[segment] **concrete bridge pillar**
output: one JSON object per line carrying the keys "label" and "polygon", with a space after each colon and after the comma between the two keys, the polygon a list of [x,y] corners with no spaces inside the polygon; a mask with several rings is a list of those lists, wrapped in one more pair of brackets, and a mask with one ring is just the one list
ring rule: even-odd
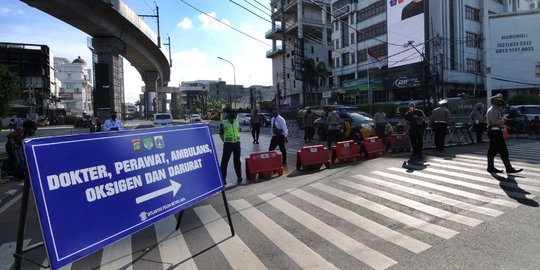
{"label": "concrete bridge pillar", "polygon": [[120,55],[125,53],[126,44],[119,39],[114,37],[93,37],[92,42],[93,52],[97,57],[94,64],[95,83],[94,100],[94,114],[98,116],[103,116],[108,117],[109,111],[114,110],[118,112],[122,112],[122,106],[124,94],[123,91],[123,59]]}
{"label": "concrete bridge pillar", "polygon": [[153,114],[159,111],[158,109],[160,97],[157,96],[157,93],[159,74],[157,71],[145,71],[143,75],[143,80],[145,84],[145,108],[146,116],[149,118],[153,117]]}

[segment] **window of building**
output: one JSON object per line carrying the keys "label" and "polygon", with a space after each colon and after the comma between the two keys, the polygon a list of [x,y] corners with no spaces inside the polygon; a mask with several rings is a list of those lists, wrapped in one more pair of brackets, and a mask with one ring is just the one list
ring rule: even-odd
{"label": "window of building", "polygon": [[357,13],[357,23],[361,22],[386,12],[386,1],[382,0],[380,0],[368,6]]}
{"label": "window of building", "polygon": [[480,48],[480,35],[475,33],[470,32],[466,32],[466,44],[468,47],[479,48]]}
{"label": "window of building", "polygon": [[479,10],[469,6],[467,6],[465,7],[466,19],[475,21],[479,22],[480,20],[480,12]]}
{"label": "window of building", "polygon": [[500,4],[503,4],[503,0],[491,0],[493,1]]}
{"label": "window of building", "polygon": [[466,59],[466,71],[472,73],[478,73],[480,70],[480,61],[475,59]]}
{"label": "window of building", "polygon": [[345,26],[342,29],[342,36],[343,40],[342,43],[342,47],[346,47],[349,46],[349,28]]}
{"label": "window of building", "polygon": [[311,46],[311,52],[313,55],[314,51],[314,46]]}
{"label": "window of building", "polygon": [[535,71],[536,77],[540,78],[540,62],[537,62],[536,67],[535,67],[536,69],[536,73]]}
{"label": "window of building", "polygon": [[357,32],[359,32],[359,36],[357,38],[357,42],[361,42],[383,35],[387,33],[387,26],[386,21],[379,23],[360,30]]}
{"label": "window of building", "polygon": [[356,54],[355,53],[351,53],[351,58],[350,56],[351,62],[351,64],[354,64],[356,61]]}
{"label": "window of building", "polygon": [[350,40],[351,44],[354,44],[355,42],[355,35],[356,34],[352,33],[351,34]]}
{"label": "window of building", "polygon": [[290,74],[288,72],[287,74],[287,79],[291,78],[290,77]]}
{"label": "window of building", "polygon": [[342,55],[342,60],[343,66],[346,66],[350,64],[350,53],[346,53]]}

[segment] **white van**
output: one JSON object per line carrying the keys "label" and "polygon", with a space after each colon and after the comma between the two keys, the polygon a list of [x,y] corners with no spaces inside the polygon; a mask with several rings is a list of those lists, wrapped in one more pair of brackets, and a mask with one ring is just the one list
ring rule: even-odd
{"label": "white van", "polygon": [[153,115],[153,122],[154,126],[171,125],[172,123],[172,115],[169,113],[157,113]]}

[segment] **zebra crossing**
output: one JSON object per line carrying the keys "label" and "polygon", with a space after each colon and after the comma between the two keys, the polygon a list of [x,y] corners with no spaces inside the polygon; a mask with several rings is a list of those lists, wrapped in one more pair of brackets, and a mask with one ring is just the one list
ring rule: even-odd
{"label": "zebra crossing", "polygon": [[[159,258],[152,259],[156,269],[384,269],[400,263],[403,258],[424,252],[442,241],[450,239],[485,222],[499,218],[506,212],[521,206],[520,200],[534,200],[540,193],[540,181],[535,150],[530,152],[526,146],[517,146],[511,149],[511,159],[515,167],[524,167],[524,172],[517,177],[500,174],[504,181],[499,181],[486,172],[485,151],[448,157],[432,157],[425,168],[411,171],[400,167],[389,167],[311,183],[305,186],[279,191],[265,192],[246,198],[234,198],[229,200],[237,236],[231,237],[223,206],[209,204],[187,209],[197,221],[187,229],[183,224],[180,231],[173,230],[177,220],[170,216],[146,230],[154,230],[156,247]],[[141,269],[134,260],[131,242],[140,241],[133,235],[104,248],[100,256],[85,258],[62,269],[85,269],[91,259],[100,258],[101,269]],[[206,246],[211,253],[194,247],[196,241],[198,246]],[[495,165],[503,166],[498,160]],[[212,265],[208,260],[216,260]]]}

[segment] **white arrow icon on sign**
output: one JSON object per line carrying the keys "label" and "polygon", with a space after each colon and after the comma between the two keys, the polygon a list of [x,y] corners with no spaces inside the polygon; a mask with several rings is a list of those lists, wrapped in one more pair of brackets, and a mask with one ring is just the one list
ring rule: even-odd
{"label": "white arrow icon on sign", "polygon": [[171,186],[152,192],[136,198],[136,203],[139,204],[141,203],[160,196],[169,192],[173,192],[173,197],[176,195],[181,186],[182,185],[172,180],[170,180]]}

